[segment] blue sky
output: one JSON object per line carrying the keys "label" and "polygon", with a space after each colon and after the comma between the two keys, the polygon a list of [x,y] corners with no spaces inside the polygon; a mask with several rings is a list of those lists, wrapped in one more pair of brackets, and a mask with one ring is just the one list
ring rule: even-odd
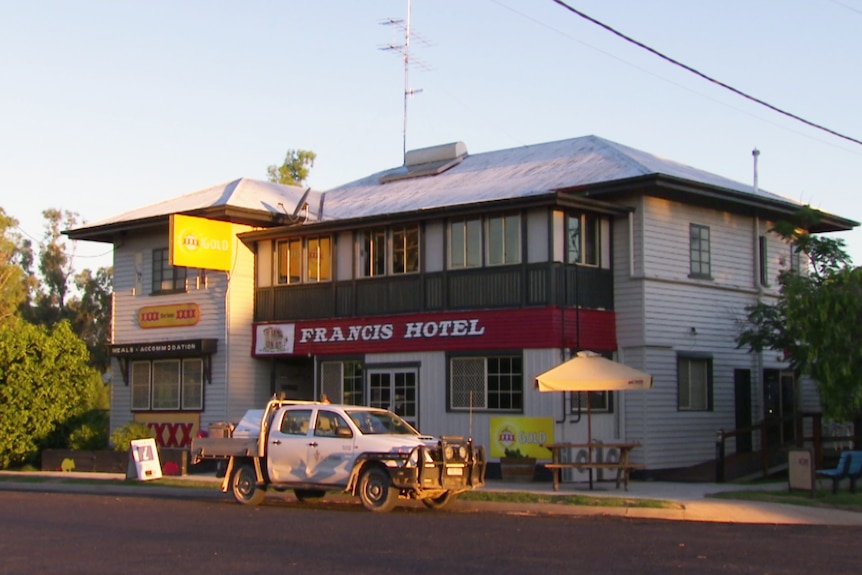
{"label": "blue sky", "polygon": [[[407,0],[206,1],[38,0],[0,5],[0,85],[0,205],[20,222],[21,231],[37,241],[43,234],[42,209],[71,209],[87,222],[242,177],[265,179],[267,165],[281,163],[288,148],[311,149],[318,155],[308,183],[320,191],[401,164],[405,79],[401,55],[380,48],[405,42],[402,30],[379,22],[406,18]],[[862,146],[810,127],[747,100],[668,63],[547,0],[412,0],[410,87],[422,91],[408,102],[407,149],[461,140],[474,153],[593,134],[742,182],[753,181],[752,149],[760,149],[759,185],[764,189],[858,221],[862,219]],[[856,139],[862,139],[862,85],[858,70],[862,54],[862,0],[650,0],[570,0],[568,4],[669,56],[770,104]],[[79,242],[76,268],[110,266],[110,245]],[[862,264],[862,229],[842,235],[856,264]]]}

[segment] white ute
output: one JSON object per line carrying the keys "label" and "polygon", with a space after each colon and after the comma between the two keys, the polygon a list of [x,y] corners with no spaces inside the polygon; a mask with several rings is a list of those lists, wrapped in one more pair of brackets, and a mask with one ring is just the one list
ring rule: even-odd
{"label": "white ute", "polygon": [[[437,439],[422,435],[399,416],[387,410],[360,406],[272,399],[263,411],[253,410],[244,418],[241,433],[238,428],[231,436],[193,439],[191,453],[194,464],[206,459],[227,460],[222,488],[223,493],[230,490],[238,502],[253,505],[262,502],[269,487],[281,491],[292,489],[300,501],[322,497],[328,491],[345,491],[358,496],[366,509],[381,512],[392,510],[399,498],[420,500],[431,509],[443,507],[458,494],[483,485],[486,465],[484,449],[461,437],[444,436]],[[250,417],[259,420],[259,428],[255,430],[247,424]]]}

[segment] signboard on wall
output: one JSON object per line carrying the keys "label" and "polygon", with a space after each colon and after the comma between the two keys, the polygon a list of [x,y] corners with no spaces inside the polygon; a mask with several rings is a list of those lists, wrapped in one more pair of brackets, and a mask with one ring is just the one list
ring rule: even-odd
{"label": "signboard on wall", "polygon": [[539,459],[550,459],[551,453],[549,449],[542,447],[543,444],[549,444],[554,442],[554,421],[552,417],[495,416],[490,418],[490,457],[504,457],[506,449],[519,450],[522,455]]}
{"label": "signboard on wall", "polygon": [[137,319],[139,327],[144,329],[168,327],[186,327],[196,325],[200,319],[200,308],[197,303],[190,302],[188,303],[154,306],[146,306],[139,309]]}
{"label": "signboard on wall", "polygon": [[613,311],[583,310],[571,315],[557,308],[429,313],[379,317],[255,324],[253,354],[257,356],[280,355],[324,355],[358,353],[426,351],[450,351],[531,348],[550,348],[575,345],[571,340],[574,334],[580,343],[577,347],[601,351],[616,349],[616,337]]}
{"label": "signboard on wall", "polygon": [[169,261],[171,265],[225,271],[230,271],[233,265],[235,237],[231,223],[195,217],[173,214],[170,219]]}

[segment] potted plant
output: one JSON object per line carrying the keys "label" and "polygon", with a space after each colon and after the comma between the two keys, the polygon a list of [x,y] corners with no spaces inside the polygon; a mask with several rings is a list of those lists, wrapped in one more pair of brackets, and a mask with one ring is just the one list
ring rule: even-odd
{"label": "potted plant", "polygon": [[533,481],[535,473],[536,462],[536,458],[527,456],[521,453],[520,448],[506,448],[504,457],[500,457],[500,464],[502,480],[506,481],[521,482],[528,482]]}

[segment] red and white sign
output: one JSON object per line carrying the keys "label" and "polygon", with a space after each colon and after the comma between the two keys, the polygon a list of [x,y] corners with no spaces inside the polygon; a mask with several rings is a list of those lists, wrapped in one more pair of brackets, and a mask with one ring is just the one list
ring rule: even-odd
{"label": "red and white sign", "polygon": [[292,355],[323,355],[356,353],[471,350],[574,347],[579,349],[612,350],[616,348],[615,317],[613,312],[593,310],[563,310],[559,308],[539,308],[496,311],[481,311],[436,313],[368,318],[254,324],[253,356]]}

